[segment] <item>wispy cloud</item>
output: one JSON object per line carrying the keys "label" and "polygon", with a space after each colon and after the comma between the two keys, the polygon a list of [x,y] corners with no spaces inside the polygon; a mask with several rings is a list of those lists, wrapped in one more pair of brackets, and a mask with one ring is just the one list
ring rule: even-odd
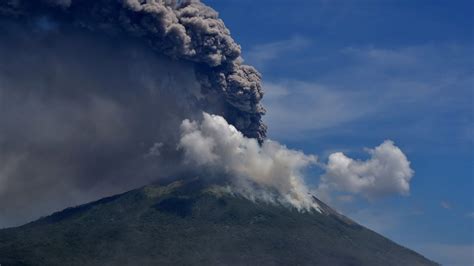
{"label": "wispy cloud", "polygon": [[341,202],[342,203],[350,203],[354,201],[354,196],[350,195],[341,195],[336,197],[337,201]]}
{"label": "wispy cloud", "polygon": [[246,61],[247,61],[259,68],[265,68],[266,64],[277,58],[283,54],[287,54],[307,47],[312,43],[309,39],[299,36],[293,36],[292,38],[285,40],[281,40],[273,42],[257,45],[251,48],[250,51],[245,54]]}
{"label": "wispy cloud", "polygon": [[397,210],[378,209],[372,206],[364,208],[347,208],[345,214],[346,214],[360,224],[378,233],[385,235],[390,235],[399,230],[403,225],[403,221],[410,218],[413,214],[404,212]]}
{"label": "wispy cloud", "polygon": [[444,209],[450,209],[452,208],[451,204],[445,201],[441,201],[440,204],[440,206]]}
{"label": "wispy cloud", "polygon": [[365,92],[352,92],[348,91],[344,92],[321,84],[309,82],[287,80],[276,83],[265,83],[266,95],[264,101],[266,107],[269,111],[265,118],[270,125],[272,131],[282,135],[288,135],[301,133],[308,130],[317,130],[329,128],[358,119],[376,111],[376,104],[369,104],[370,99]]}
{"label": "wispy cloud", "polygon": [[443,265],[458,266],[469,266],[474,265],[474,245],[471,243],[461,243],[415,242],[410,241],[406,242],[399,237],[402,231],[408,229],[405,224],[407,220],[412,220],[414,216],[421,215],[420,210],[413,212],[408,212],[399,210],[387,209],[377,209],[372,206],[369,208],[360,208],[355,210],[352,208],[344,213],[362,225],[368,228],[391,238],[396,241],[400,241],[401,244],[410,248],[416,251],[430,259]]}
{"label": "wispy cloud", "polygon": [[455,244],[433,243],[425,243],[421,244],[417,244],[411,245],[414,249],[422,254],[435,261],[443,265],[458,266],[469,266],[474,265],[474,245],[470,244]]}
{"label": "wispy cloud", "polygon": [[[473,119],[470,115],[473,94],[471,90],[474,79],[471,57],[473,49],[456,45],[426,45],[391,49],[368,47],[348,47],[335,51],[329,55],[320,55],[326,59],[317,63],[320,70],[322,65],[329,66],[324,71],[306,70],[314,74],[312,78],[298,79],[280,75],[266,82],[264,103],[269,111],[266,119],[272,135],[298,138],[302,135],[309,135],[307,131],[316,132],[343,127],[351,123],[398,120],[405,121],[404,126],[377,128],[373,130],[395,130],[409,134],[409,132],[430,133],[442,123],[444,130],[458,129],[456,135],[445,133],[453,138],[467,139],[470,134],[465,134],[473,128]],[[268,59],[279,49],[269,49]],[[292,60],[300,62],[306,59],[295,56]],[[418,134],[430,138],[434,134]],[[262,51],[264,46],[260,46],[257,50]],[[451,114],[449,119],[445,118],[447,114]]]}
{"label": "wispy cloud", "polygon": [[388,214],[386,213],[382,214],[377,211],[367,209],[363,209],[356,212],[351,215],[355,220],[374,231],[381,233],[391,230],[398,226],[399,220],[396,214]]}

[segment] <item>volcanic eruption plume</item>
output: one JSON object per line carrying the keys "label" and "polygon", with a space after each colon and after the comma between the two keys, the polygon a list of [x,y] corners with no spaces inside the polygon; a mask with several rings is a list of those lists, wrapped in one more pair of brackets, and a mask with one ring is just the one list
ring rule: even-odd
{"label": "volcanic eruption plume", "polygon": [[[302,210],[318,209],[301,175],[306,167],[316,164],[316,157],[307,155],[266,139],[266,127],[261,120],[265,112],[260,102],[263,96],[260,75],[253,67],[243,64],[240,48],[214,10],[195,0],[2,0],[0,4],[0,227],[16,225],[56,210],[141,186],[160,178],[184,174],[225,176],[229,178],[229,192],[249,198],[287,204]],[[342,175],[326,175],[326,183],[331,184],[333,177]]]}
{"label": "volcanic eruption plume", "polygon": [[244,134],[261,142],[265,137],[266,128],[261,120],[264,110],[260,103],[263,94],[260,82],[260,75],[253,67],[242,64],[240,49],[215,11],[197,1],[88,0],[84,1],[50,0],[31,1],[21,0],[8,0],[0,2],[0,226],[10,225],[69,205],[132,188],[173,172],[178,168],[179,155],[175,148],[179,138],[179,127],[183,119],[201,117],[202,111],[220,115]]}

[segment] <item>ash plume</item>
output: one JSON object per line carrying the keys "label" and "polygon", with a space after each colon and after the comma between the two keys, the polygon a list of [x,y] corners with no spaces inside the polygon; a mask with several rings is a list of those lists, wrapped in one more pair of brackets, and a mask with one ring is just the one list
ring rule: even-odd
{"label": "ash plume", "polygon": [[[17,225],[58,210],[129,190],[163,178],[179,178],[207,174],[225,178],[228,192],[259,201],[275,202],[305,211],[320,210],[304,180],[305,169],[313,165],[321,165],[314,156],[289,149],[279,143],[266,139],[266,126],[261,122],[265,111],[260,102],[263,96],[260,74],[252,67],[243,64],[240,48],[214,10],[195,0],[5,0],[0,2],[0,228]],[[399,167],[410,167],[401,151],[389,145],[392,152],[378,154],[376,148],[374,159],[367,163],[355,162],[341,155],[334,155],[328,165],[320,187],[359,193],[378,190],[392,192],[385,187],[400,183],[393,175],[399,173]],[[373,172],[385,175],[384,180],[373,185],[350,186],[356,178],[368,179]],[[358,170],[380,166],[391,165],[391,171],[379,172]],[[403,186],[395,190],[408,191],[411,172],[402,177]],[[405,160],[401,164],[391,162],[396,158]]]}
{"label": "ash plume", "polygon": [[176,149],[181,121],[187,118],[194,119],[204,111],[221,115],[247,136],[263,141],[267,129],[261,120],[264,110],[260,103],[263,94],[260,82],[260,74],[252,67],[241,64],[240,49],[215,11],[198,1],[78,0],[7,0],[0,3],[0,227],[16,225],[56,210],[141,186],[159,178],[176,174],[182,170],[180,154]]}
{"label": "ash plume", "polygon": [[229,31],[214,10],[195,0],[178,1],[174,0],[87,0],[83,1],[75,0],[41,0],[37,1],[19,0],[8,0],[0,5],[0,11],[3,15],[32,23],[40,17],[47,17],[56,22],[103,35],[116,36],[120,34],[132,37],[147,44],[149,48],[158,53],[174,58],[198,63],[197,76],[203,89],[222,98],[223,109],[220,113],[247,136],[256,138],[262,141],[265,137],[266,128],[260,119],[265,111],[259,102],[263,95],[260,75],[253,67],[242,64],[240,47],[232,38]]}

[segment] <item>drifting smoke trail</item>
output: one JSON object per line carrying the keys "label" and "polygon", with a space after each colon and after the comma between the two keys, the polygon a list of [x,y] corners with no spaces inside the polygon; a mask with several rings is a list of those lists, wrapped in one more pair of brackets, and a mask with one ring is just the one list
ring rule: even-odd
{"label": "drifting smoke trail", "polygon": [[[276,142],[266,139],[261,146],[253,139],[243,136],[234,126],[230,125],[221,117],[204,113],[202,122],[184,120],[181,126],[181,138],[179,144],[179,148],[185,151],[185,159],[199,169],[199,167],[210,168],[220,176],[225,175],[230,176],[232,184],[230,189],[234,192],[254,200],[261,200],[281,203],[286,205],[290,204],[300,210],[319,210],[319,207],[310,194],[308,189],[304,182],[302,172],[307,167],[316,163],[316,157],[288,149]],[[257,184],[259,188],[255,189],[253,184]]]}

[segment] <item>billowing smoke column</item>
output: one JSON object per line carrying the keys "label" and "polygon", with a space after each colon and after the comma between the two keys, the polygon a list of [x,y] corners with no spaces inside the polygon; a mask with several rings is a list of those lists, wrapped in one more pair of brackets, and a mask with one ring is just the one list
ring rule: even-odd
{"label": "billowing smoke column", "polygon": [[260,119],[265,111],[259,103],[263,95],[260,80],[260,75],[253,67],[241,64],[240,53],[240,46],[231,38],[230,33],[214,10],[195,0],[180,1],[176,0],[42,0],[35,1],[23,0],[8,0],[0,4],[2,15],[30,21],[41,19],[51,19],[60,23],[66,23],[77,28],[106,35],[115,36],[122,34],[133,37],[148,44],[149,48],[159,53],[170,57],[194,62],[198,64],[197,75],[200,84],[207,93],[212,93],[221,98],[224,108],[220,111],[225,118],[247,136],[256,138],[261,142],[265,137],[266,128]]}
{"label": "billowing smoke column", "polygon": [[179,164],[182,156],[176,147],[179,140],[179,126],[184,119],[197,119],[205,111],[222,116],[248,137],[264,141],[266,128],[261,120],[264,110],[260,104],[262,93],[259,74],[254,68],[242,64],[240,49],[215,11],[198,1],[124,0],[2,0],[0,4],[0,227],[21,223],[52,211],[137,187],[162,177],[178,175],[186,167]]}
{"label": "billowing smoke column", "polygon": [[[228,124],[222,117],[204,113],[202,122],[186,120],[181,124],[181,137],[178,148],[184,150],[186,162],[192,164],[196,167],[208,167],[221,176],[229,176],[231,184],[229,191],[253,200],[281,203],[304,211],[319,210],[319,206],[313,198],[304,182],[303,175],[304,168],[317,163],[316,156],[306,155],[299,151],[291,150],[276,142],[266,139],[260,146],[255,139],[247,138],[233,126]],[[259,189],[262,187],[267,189]]]}
{"label": "billowing smoke column", "polygon": [[[320,211],[302,177],[306,168],[318,164],[316,157],[292,150],[276,142],[265,139],[266,128],[261,120],[264,110],[260,103],[262,92],[259,73],[253,68],[242,64],[240,49],[215,11],[198,1],[144,0],[4,0],[0,2],[0,227],[16,225],[63,208],[132,189],[165,177],[186,178],[189,174],[224,179],[222,190],[258,201],[264,201],[287,205],[303,211]],[[331,191],[347,192],[371,198],[393,193],[408,194],[410,180],[413,174],[405,155],[391,142],[386,142],[371,152],[373,158],[365,162],[357,161],[342,154],[331,154],[317,191],[324,193]]]}

